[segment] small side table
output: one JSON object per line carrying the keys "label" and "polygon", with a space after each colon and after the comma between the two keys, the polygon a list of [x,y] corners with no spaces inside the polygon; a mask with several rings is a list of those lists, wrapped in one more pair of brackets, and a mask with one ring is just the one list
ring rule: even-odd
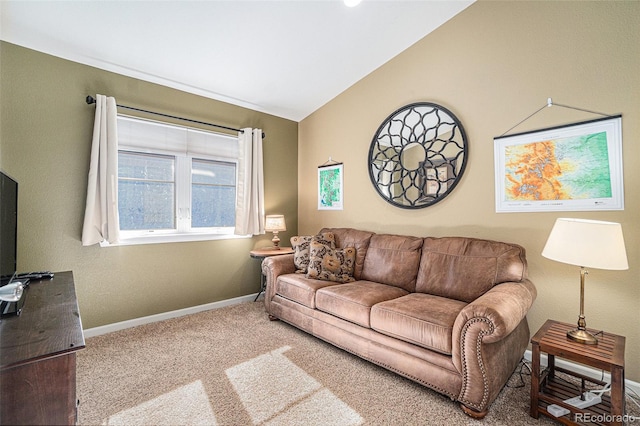
{"label": "small side table", "polygon": [[[250,256],[253,258],[258,259],[262,262],[266,257],[290,254],[294,253],[293,247],[280,247],[278,250],[273,247],[268,247],[266,248],[255,249],[250,251]],[[257,301],[258,297],[265,291],[266,287],[266,278],[262,271],[260,273],[260,280],[261,286],[260,290],[253,302]]]}
{"label": "small side table", "polygon": [[[532,350],[531,396],[530,415],[537,419],[540,413],[566,425],[577,425],[577,422],[618,425],[623,425],[625,410],[624,365],[625,337],[607,333],[598,334],[598,345],[586,345],[569,340],[565,333],[576,326],[548,319],[531,340]],[[555,356],[602,370],[609,371],[611,375],[611,397],[602,395],[602,403],[581,410],[565,404],[564,400],[581,394],[586,391],[585,383],[588,382],[603,386],[607,383],[555,366]],[[547,411],[546,407],[551,404],[559,405],[570,410],[570,414],[556,418]],[[556,377],[556,372],[562,372],[580,380],[580,385],[575,385]],[[548,367],[541,375],[540,368],[540,352],[548,353]]]}

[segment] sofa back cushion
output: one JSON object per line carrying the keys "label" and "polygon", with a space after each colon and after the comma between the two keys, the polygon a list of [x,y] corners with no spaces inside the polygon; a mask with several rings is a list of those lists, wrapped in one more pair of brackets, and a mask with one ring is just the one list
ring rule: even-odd
{"label": "sofa back cushion", "polygon": [[423,238],[396,235],[376,234],[371,237],[365,260],[362,275],[362,279],[399,287],[410,292],[414,292],[416,287],[416,281],[420,260],[421,248],[423,244]]}
{"label": "sofa back cushion", "polygon": [[518,245],[487,240],[459,237],[433,238],[429,237],[424,239],[419,272],[416,285],[416,292],[426,293],[455,299],[466,302],[472,302],[497,284],[510,281],[518,282],[526,278],[527,268],[524,248]]}
{"label": "sofa back cushion", "polygon": [[323,228],[319,233],[331,233],[334,235],[336,248],[354,247],[356,250],[356,256],[353,274],[355,279],[361,279],[364,261],[371,237],[373,234],[372,232],[364,231],[351,228]]}

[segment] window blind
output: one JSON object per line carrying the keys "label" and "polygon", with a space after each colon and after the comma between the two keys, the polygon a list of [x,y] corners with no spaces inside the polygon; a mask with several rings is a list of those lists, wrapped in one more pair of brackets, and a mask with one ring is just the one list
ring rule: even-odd
{"label": "window blind", "polygon": [[182,126],[163,123],[155,121],[119,115],[117,119],[119,149],[130,150],[140,152],[156,152],[160,150],[170,154],[203,155],[232,159],[238,159],[238,136],[225,135]]}

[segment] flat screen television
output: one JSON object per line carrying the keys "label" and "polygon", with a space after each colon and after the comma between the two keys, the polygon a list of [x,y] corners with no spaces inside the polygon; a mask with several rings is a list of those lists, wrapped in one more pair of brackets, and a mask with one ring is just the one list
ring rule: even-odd
{"label": "flat screen television", "polygon": [[18,182],[4,173],[0,171],[0,275],[1,281],[0,285],[8,284],[11,279],[14,275],[17,269],[17,238],[18,192]]}

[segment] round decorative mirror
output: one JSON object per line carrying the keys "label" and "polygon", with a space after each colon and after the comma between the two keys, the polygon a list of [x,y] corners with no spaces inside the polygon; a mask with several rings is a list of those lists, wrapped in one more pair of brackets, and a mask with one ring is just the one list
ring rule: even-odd
{"label": "round decorative mirror", "polygon": [[424,208],[434,204],[446,197],[455,187],[461,178],[464,171],[468,154],[467,139],[463,126],[453,113],[441,106],[432,103],[422,102],[404,106],[393,113],[380,125],[372,140],[368,156],[370,178],[379,195],[390,203],[398,207],[410,209]]}

